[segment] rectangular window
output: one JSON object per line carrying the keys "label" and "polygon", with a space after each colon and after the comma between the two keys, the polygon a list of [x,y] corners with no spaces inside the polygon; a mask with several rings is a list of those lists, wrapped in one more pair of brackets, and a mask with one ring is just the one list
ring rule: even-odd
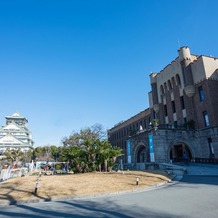
{"label": "rectangular window", "polygon": [[147,129],[147,123],[145,118],[144,121],[144,128]]}
{"label": "rectangular window", "polygon": [[172,109],[173,113],[176,113],[175,102],[173,101],[171,102],[172,106]]}
{"label": "rectangular window", "polygon": [[153,118],[156,119],[156,114],[154,110],[153,113]]}
{"label": "rectangular window", "polygon": [[142,121],[140,121],[139,124],[139,131],[142,131],[143,129]]}
{"label": "rectangular window", "polygon": [[182,95],[180,98],[181,108],[182,110],[185,109],[184,99]]}
{"label": "rectangular window", "polygon": [[168,116],[167,105],[164,105],[164,112],[165,116]]}
{"label": "rectangular window", "polygon": [[204,110],[203,114],[205,126],[208,127],[209,125],[209,118],[206,110],[205,112]]}
{"label": "rectangular window", "polygon": [[149,127],[151,124],[151,117],[148,118],[149,123]]}
{"label": "rectangular window", "polygon": [[136,126],[136,131],[140,130],[139,129],[139,126],[137,121]]}
{"label": "rectangular window", "polygon": [[132,134],[131,132],[132,136],[135,132],[135,125],[133,123],[132,128]]}
{"label": "rectangular window", "polygon": [[210,138],[208,138],[208,143],[210,151],[210,155],[214,155],[214,150],[212,142],[212,139]]}
{"label": "rectangular window", "polygon": [[203,102],[205,98],[204,96],[204,92],[202,86],[200,86],[199,88],[198,86],[199,97],[201,102]]}

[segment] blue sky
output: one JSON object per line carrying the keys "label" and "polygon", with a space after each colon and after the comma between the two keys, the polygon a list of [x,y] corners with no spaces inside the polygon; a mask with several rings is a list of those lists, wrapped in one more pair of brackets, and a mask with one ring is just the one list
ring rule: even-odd
{"label": "blue sky", "polygon": [[0,0],[0,70],[1,80],[0,91],[1,95],[0,124],[5,125],[5,116],[11,115],[15,112],[19,112],[29,120],[28,128],[32,131],[35,146],[41,146],[54,144],[59,146],[62,138],[69,135],[73,132],[100,122],[106,130],[119,122],[127,119],[148,107],[148,92],[150,91],[149,76],[150,72],[158,72],[177,57],[177,51],[180,46],[188,45],[192,53],[198,55],[203,54],[218,57],[218,50],[217,46],[218,32],[217,12],[218,4],[216,0],[164,1],[146,0],[49,0],[25,0]]}

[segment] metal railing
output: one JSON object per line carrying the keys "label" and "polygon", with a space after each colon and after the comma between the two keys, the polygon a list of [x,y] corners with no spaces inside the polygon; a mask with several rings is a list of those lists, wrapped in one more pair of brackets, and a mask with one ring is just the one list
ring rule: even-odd
{"label": "metal railing", "polygon": [[[187,162],[191,163],[195,163],[210,164],[218,164],[218,159],[216,158],[193,158],[191,160],[190,158]],[[181,158],[173,158],[172,161],[173,162],[177,163],[179,162],[183,162],[185,161]]]}
{"label": "metal railing", "polygon": [[191,162],[193,163],[197,163],[212,164],[218,164],[218,159],[216,158],[194,158],[194,160],[193,158]]}

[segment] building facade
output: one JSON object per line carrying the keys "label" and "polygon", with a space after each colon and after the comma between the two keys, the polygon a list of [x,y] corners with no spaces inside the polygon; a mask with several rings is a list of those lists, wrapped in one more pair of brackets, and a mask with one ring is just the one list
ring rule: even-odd
{"label": "building facade", "polygon": [[34,143],[32,139],[32,134],[27,127],[28,120],[20,114],[18,113],[14,113],[14,114],[10,116],[6,116],[6,125],[1,127],[0,130],[0,155],[2,155],[4,151],[8,148],[20,148],[23,152],[27,151],[31,149],[33,149],[33,145]]}
{"label": "building facade", "polygon": [[[108,138],[112,145],[121,147],[124,151],[123,162],[133,164],[151,162],[159,162],[180,161],[185,152],[189,159],[194,161],[201,157],[208,161],[216,159],[218,152],[218,116],[217,112],[218,106],[218,59],[210,56],[198,55],[191,54],[189,47],[181,47],[178,51],[178,57],[174,60],[158,73],[150,73],[151,92],[149,92],[149,108],[145,110],[147,113],[140,113],[134,117],[140,116],[140,119],[137,121],[132,118],[115,126],[108,131]],[[134,134],[125,134],[125,129],[129,129],[133,123],[137,130]],[[147,126],[143,125],[143,120],[149,121]],[[134,122],[138,122],[137,126]],[[140,125],[142,127],[137,129]]]}

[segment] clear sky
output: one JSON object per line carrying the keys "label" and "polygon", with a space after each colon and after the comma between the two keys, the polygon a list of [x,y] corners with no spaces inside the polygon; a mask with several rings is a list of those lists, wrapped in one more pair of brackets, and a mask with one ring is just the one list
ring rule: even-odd
{"label": "clear sky", "polygon": [[54,144],[59,146],[62,138],[69,135],[74,131],[100,123],[107,129],[112,127],[117,123],[133,116],[148,107],[148,93],[150,89],[149,76],[150,72],[158,72],[177,57],[178,48],[186,45],[190,47],[191,53],[199,55],[210,55],[218,57],[218,20],[217,15],[218,1],[214,0],[158,0],[37,0],[0,0],[0,95],[1,99],[0,114],[0,124],[5,126],[5,116],[11,115],[15,112],[19,112],[29,120],[28,128],[32,131],[35,146],[41,146]]}

